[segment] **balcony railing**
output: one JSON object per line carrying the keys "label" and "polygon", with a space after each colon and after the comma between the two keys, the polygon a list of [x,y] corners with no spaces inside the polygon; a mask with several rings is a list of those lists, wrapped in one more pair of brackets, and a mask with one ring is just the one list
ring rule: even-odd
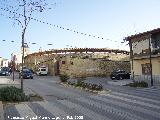
{"label": "balcony railing", "polygon": [[[150,54],[150,53],[149,49],[145,49],[147,50],[142,50],[142,52],[138,54],[136,53],[133,54],[133,59],[147,58],[149,58]],[[151,52],[152,57],[159,57],[160,55],[160,48],[158,49],[153,49]]]}

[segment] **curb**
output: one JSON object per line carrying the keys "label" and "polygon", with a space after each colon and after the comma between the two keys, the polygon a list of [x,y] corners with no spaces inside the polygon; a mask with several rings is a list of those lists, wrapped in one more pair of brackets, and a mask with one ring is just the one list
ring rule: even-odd
{"label": "curb", "polygon": [[0,120],[4,120],[4,114],[2,101],[0,101]]}

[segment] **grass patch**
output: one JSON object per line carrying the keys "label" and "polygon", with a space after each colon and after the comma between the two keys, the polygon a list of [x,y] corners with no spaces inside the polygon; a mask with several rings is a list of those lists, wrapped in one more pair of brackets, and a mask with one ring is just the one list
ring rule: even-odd
{"label": "grass patch", "polygon": [[137,81],[133,83],[130,83],[124,86],[137,87],[148,87],[148,83],[144,82],[145,81],[141,81],[139,82]]}
{"label": "grass patch", "polygon": [[8,86],[10,87],[4,87],[0,88],[0,100],[4,102],[4,101],[9,102],[19,102],[28,101],[29,100],[29,96],[26,96],[24,92],[20,91],[22,90],[13,86]]}

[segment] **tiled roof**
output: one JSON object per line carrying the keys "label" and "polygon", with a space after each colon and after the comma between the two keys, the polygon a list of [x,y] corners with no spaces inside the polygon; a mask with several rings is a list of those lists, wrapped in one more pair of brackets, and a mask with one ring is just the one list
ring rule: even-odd
{"label": "tiled roof", "polygon": [[160,32],[160,28],[156,28],[158,29],[155,29],[141,33],[129,36],[124,39],[127,41],[128,41],[135,38],[144,36],[156,33]]}

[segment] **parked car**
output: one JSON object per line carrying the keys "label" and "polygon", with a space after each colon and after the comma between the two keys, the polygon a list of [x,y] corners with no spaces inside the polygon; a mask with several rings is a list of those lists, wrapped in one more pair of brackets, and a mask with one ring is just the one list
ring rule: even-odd
{"label": "parked car", "polygon": [[130,73],[123,70],[116,70],[118,71],[113,71],[110,76],[112,80],[115,79],[119,80],[126,79],[130,79]]}
{"label": "parked car", "polygon": [[25,79],[33,79],[33,73],[28,69],[23,69],[23,73],[22,71],[20,72],[19,73],[19,78],[23,77]]}
{"label": "parked car", "polygon": [[39,67],[37,73],[36,71],[37,75],[47,75],[48,73],[48,67],[44,66],[40,66],[42,67]]}
{"label": "parked car", "polygon": [[2,67],[0,71],[0,76],[6,76],[10,75],[10,68],[8,67]]}

